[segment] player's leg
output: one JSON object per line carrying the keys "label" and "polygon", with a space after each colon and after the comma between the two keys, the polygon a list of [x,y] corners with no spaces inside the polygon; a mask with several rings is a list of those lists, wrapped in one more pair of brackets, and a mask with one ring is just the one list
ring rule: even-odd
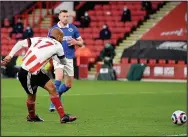
{"label": "player's leg", "polygon": [[28,110],[28,112],[27,121],[32,122],[43,122],[44,120],[39,117],[40,116],[36,115],[35,110],[35,104],[36,98],[36,94],[28,94],[27,100],[26,103]]}
{"label": "player's leg", "polygon": [[69,90],[72,86],[74,78],[74,70],[73,63],[73,59],[67,59],[67,63],[64,68],[64,81],[65,83],[60,85],[59,90],[59,95],[61,95]]}
{"label": "player's leg", "polygon": [[28,109],[28,112],[27,121],[34,122],[41,122],[45,120],[43,120],[39,117],[36,115],[35,110],[35,102],[36,98],[37,86],[35,84],[35,80],[33,76],[27,71],[21,68],[18,74],[18,77],[20,82],[22,86],[26,92],[28,96],[26,101],[26,105]]}
{"label": "player's leg", "polygon": [[64,75],[64,84],[61,84],[60,88],[59,86],[59,94],[60,96],[64,93],[68,91],[72,86],[74,78],[73,76]]}
{"label": "player's leg", "polygon": [[56,91],[56,89],[52,81],[50,79],[44,86],[43,88],[47,90],[49,93],[51,101],[55,106],[56,109],[60,117],[60,122],[62,123],[71,122],[76,120],[76,117],[75,116],[71,116],[66,114],[65,113],[63,106],[59,98],[59,96]]}

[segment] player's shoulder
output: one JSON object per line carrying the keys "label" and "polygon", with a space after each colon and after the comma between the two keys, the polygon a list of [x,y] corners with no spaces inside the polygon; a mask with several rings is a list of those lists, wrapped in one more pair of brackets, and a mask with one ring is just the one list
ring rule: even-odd
{"label": "player's shoulder", "polygon": [[37,41],[43,38],[41,37],[33,37],[29,39],[34,42],[35,41]]}
{"label": "player's shoulder", "polygon": [[51,29],[55,28],[59,28],[57,24],[56,24],[52,26]]}
{"label": "player's shoulder", "polygon": [[77,29],[77,27],[73,24],[69,24],[69,28]]}

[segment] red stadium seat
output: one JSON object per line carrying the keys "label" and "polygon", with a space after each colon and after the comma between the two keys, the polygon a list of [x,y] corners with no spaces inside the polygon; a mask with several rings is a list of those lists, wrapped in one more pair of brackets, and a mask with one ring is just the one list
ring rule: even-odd
{"label": "red stadium seat", "polygon": [[128,64],[129,62],[128,63],[129,59],[124,57],[121,59],[121,63],[124,64]]}
{"label": "red stadium seat", "polygon": [[103,5],[102,8],[104,10],[109,10],[110,12],[110,7],[111,9],[110,5]]}
{"label": "red stadium seat", "polygon": [[1,28],[1,33],[7,33],[8,31],[8,29],[6,28]]}
{"label": "red stadium seat", "polygon": [[106,22],[100,21],[99,20],[98,25],[101,29],[103,25],[107,23],[104,23]]}
{"label": "red stadium seat", "polygon": [[98,27],[98,22],[91,22],[90,25],[90,27]]}
{"label": "red stadium seat", "polygon": [[158,63],[161,64],[166,64],[166,60],[162,59],[159,59]]}
{"label": "red stadium seat", "polygon": [[95,41],[91,39],[86,39],[85,41],[86,45],[94,45]]}
{"label": "red stadium seat", "polygon": [[111,39],[111,43],[115,45],[117,44],[117,39]]}
{"label": "red stadium seat", "polygon": [[135,64],[138,63],[138,59],[134,58],[131,58],[130,61],[131,64]]}
{"label": "red stadium seat", "polygon": [[82,38],[87,39],[92,39],[94,37],[90,34],[92,33],[84,33],[80,36],[82,36]]}
{"label": "red stadium seat", "polygon": [[102,10],[102,5],[95,5],[94,9],[97,10]]}
{"label": "red stadium seat", "polygon": [[168,60],[168,64],[175,64],[175,60]]}
{"label": "red stadium seat", "polygon": [[88,11],[88,15],[91,16],[95,16],[96,14],[95,13],[97,12],[93,11]]}
{"label": "red stadium seat", "polygon": [[140,59],[140,63],[147,64],[147,59]]}
{"label": "red stadium seat", "polygon": [[92,15],[90,16],[91,20],[92,21],[96,21],[96,15]]}
{"label": "red stadium seat", "polygon": [[99,33],[94,33],[93,31],[92,36],[94,38],[98,38],[99,37]]}
{"label": "red stadium seat", "polygon": [[40,28],[38,28],[34,27],[33,29],[34,33],[39,33],[40,32]]}
{"label": "red stadium seat", "polygon": [[104,21],[104,16],[102,15],[97,15],[96,18],[97,21]]}
{"label": "red stadium seat", "polygon": [[100,29],[101,28],[92,28],[92,32],[94,33],[98,33],[99,35]]}
{"label": "red stadium seat", "polygon": [[92,29],[90,28],[84,28],[84,33],[92,33]]}
{"label": "red stadium seat", "polygon": [[126,27],[130,27],[131,28],[135,25],[131,22],[127,22],[123,25]]}
{"label": "red stadium seat", "polygon": [[5,39],[2,39],[1,44],[5,44],[5,45],[9,43],[9,40]]}
{"label": "red stadium seat", "polygon": [[180,61],[179,59],[178,64],[185,64],[185,62],[181,60]]}
{"label": "red stadium seat", "polygon": [[152,64],[150,65],[155,64],[156,64],[156,59],[149,59],[149,64]]}
{"label": "red stadium seat", "polygon": [[95,40],[95,45],[103,45],[103,40]]}
{"label": "red stadium seat", "polygon": [[48,29],[41,28],[40,31],[41,33],[45,33],[48,34]]}
{"label": "red stadium seat", "polygon": [[17,41],[14,39],[9,40],[9,43],[7,44],[12,45],[16,44]]}
{"label": "red stadium seat", "polygon": [[101,10],[96,10],[96,16],[103,16],[104,14],[105,13]]}
{"label": "red stadium seat", "polygon": [[124,23],[122,22],[115,22],[116,27],[124,27]]}

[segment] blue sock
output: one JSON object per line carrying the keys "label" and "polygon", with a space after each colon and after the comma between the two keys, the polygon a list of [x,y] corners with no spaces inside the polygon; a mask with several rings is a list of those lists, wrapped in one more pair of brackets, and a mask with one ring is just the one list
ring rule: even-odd
{"label": "blue sock", "polygon": [[66,85],[65,84],[61,84],[58,91],[60,96],[63,92],[64,93],[70,89],[70,87],[66,87]]}
{"label": "blue sock", "polygon": [[[59,88],[61,84],[61,81],[59,80],[55,80],[54,85],[55,83],[56,91],[59,92]],[[50,108],[56,109],[55,108],[55,107],[53,103],[51,101]],[[60,97],[60,99],[61,99],[61,98]]]}
{"label": "blue sock", "polygon": [[55,83],[56,91],[58,91],[61,84],[61,81],[59,80],[55,80],[54,85]]}

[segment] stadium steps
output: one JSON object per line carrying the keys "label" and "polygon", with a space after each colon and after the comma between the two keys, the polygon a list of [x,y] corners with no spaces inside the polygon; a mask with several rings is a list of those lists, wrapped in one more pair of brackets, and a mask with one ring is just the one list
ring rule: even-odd
{"label": "stadium steps", "polygon": [[51,17],[50,16],[46,16],[42,21],[40,25],[41,28],[44,28],[49,29],[51,26]]}
{"label": "stadium steps", "polygon": [[[34,10],[31,15],[30,13],[28,16],[28,23],[29,23],[31,27],[39,27],[41,23],[40,22],[40,9],[34,9]],[[41,14],[42,12],[42,19],[45,19],[46,15],[47,16],[48,12],[52,12],[49,10],[47,13],[47,10],[46,9],[42,9]],[[34,20],[34,25],[33,23]]]}
{"label": "stadium steps", "polygon": [[161,8],[156,13],[152,15],[150,15],[150,19],[149,19],[145,22],[138,28],[127,38],[120,43],[116,48],[115,51],[116,51],[116,55],[114,59],[114,63],[120,63],[121,59],[121,56],[124,50],[124,49],[128,48],[136,43],[136,41],[140,39],[144,33],[150,30],[150,28],[151,28],[158,22],[174,8],[179,4],[181,3],[179,2],[169,2]]}

